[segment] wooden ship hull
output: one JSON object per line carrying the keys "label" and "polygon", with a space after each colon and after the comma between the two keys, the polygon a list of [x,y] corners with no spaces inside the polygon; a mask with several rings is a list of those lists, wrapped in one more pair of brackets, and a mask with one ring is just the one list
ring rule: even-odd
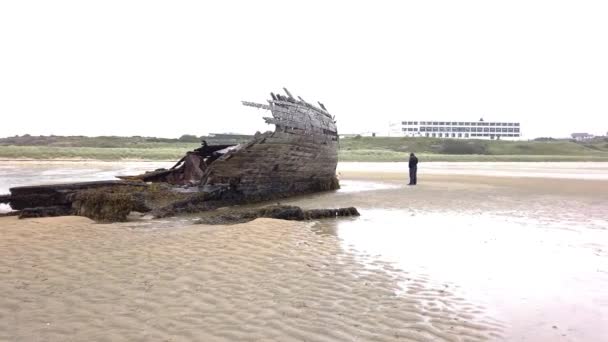
{"label": "wooden ship hull", "polygon": [[273,98],[266,104],[243,102],[244,105],[262,109],[269,110],[272,116],[264,118],[267,123],[275,125],[275,131],[256,135],[251,142],[237,147],[215,160],[205,171],[201,181],[202,190],[219,188],[246,197],[269,196],[283,194],[294,194],[337,189],[336,171],[338,156],[338,136],[334,118],[322,107],[316,107],[302,100],[296,100],[286,90],[288,97],[272,94]]}
{"label": "wooden ship hull", "polygon": [[[285,88],[286,96],[271,93],[271,99],[264,104],[243,101],[243,105],[269,111],[272,116],[264,117],[265,122],[275,126],[274,131],[256,134],[250,142],[236,145],[207,145],[205,141],[202,147],[188,153],[172,169],[162,169],[135,176],[118,177],[124,181],[107,182],[107,187],[100,187],[98,183],[74,183],[71,187],[66,185],[11,188],[11,195],[0,197],[0,201],[7,202],[16,210],[39,208],[59,206],[64,209],[56,212],[83,213],[75,205],[84,202],[75,200],[79,191],[105,191],[115,193],[114,188],[130,189],[139,193],[136,207],[172,213],[211,209],[217,206],[267,200],[308,193],[338,189],[339,185],[336,175],[338,156],[338,135],[335,121],[323,104],[313,105],[300,98],[296,99]],[[162,183],[169,186],[162,191],[179,192],[185,195],[170,203],[163,202],[162,208],[146,199],[158,196],[146,196],[145,186],[151,183]],[[100,200],[100,196],[80,196]],[[92,207],[90,202],[86,208]]]}

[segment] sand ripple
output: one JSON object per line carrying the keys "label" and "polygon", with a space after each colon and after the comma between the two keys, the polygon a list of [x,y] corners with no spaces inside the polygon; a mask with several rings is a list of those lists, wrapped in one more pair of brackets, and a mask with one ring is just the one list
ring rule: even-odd
{"label": "sand ripple", "polygon": [[500,325],[483,316],[483,309],[457,297],[445,288],[434,288],[424,276],[407,275],[381,262],[370,262],[374,267],[365,266],[351,253],[342,249],[336,236],[315,234],[306,224],[265,219],[234,226],[192,226],[176,229],[159,230],[129,229],[124,226],[92,224],[88,219],[74,217],[18,220],[12,218],[0,218],[2,237],[0,244],[0,340],[19,341],[144,341],[475,341],[500,339]]}

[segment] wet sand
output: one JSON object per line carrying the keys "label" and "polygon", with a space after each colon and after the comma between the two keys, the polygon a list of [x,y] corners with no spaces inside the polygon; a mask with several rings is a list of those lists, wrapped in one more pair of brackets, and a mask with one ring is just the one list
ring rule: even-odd
{"label": "wet sand", "polygon": [[[86,218],[66,217],[19,221],[14,218],[1,218],[3,237],[0,243],[0,292],[0,340],[21,341],[55,341],[76,340],[115,341],[351,341],[452,341],[462,339],[473,341],[491,339],[500,333],[500,324],[479,315],[480,309],[453,295],[447,288],[430,286],[424,277],[412,278],[399,272],[387,263],[372,261],[373,268],[365,267],[354,255],[343,249],[336,237],[314,233],[307,224],[264,219],[238,226],[188,226],[173,230],[133,230],[119,224],[107,225],[93,224]],[[399,283],[408,283],[406,294],[399,294]]]}
{"label": "wet sand", "polygon": [[[608,182],[600,177],[577,176],[586,165],[566,167],[562,173],[555,165],[530,171],[514,165],[497,166],[491,176],[480,176],[466,165],[453,175],[427,170],[420,173],[418,187],[407,187],[403,170],[393,164],[364,166],[341,164],[342,190],[280,201],[309,208],[356,205],[362,217],[301,223],[263,219],[236,226],[190,225],[195,216],[159,221],[146,220],[103,226],[79,217],[21,220],[0,217],[0,292],[0,340],[33,341],[94,340],[265,341],[608,341]],[[550,168],[552,177],[538,177]],[[591,167],[601,170],[606,164]]]}

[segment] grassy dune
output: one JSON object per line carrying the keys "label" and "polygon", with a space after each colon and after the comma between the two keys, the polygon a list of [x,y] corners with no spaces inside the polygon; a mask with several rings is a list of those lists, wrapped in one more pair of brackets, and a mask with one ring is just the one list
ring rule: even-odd
{"label": "grassy dune", "polygon": [[141,148],[107,148],[85,147],[67,147],[45,146],[0,146],[0,158],[7,159],[87,159],[106,160],[104,161],[127,159],[158,160],[178,160],[189,150],[199,146],[195,144],[188,147],[183,146],[175,147]]}
{"label": "grassy dune", "polygon": [[[443,161],[441,162],[566,162],[585,161],[608,162],[608,155],[490,155],[468,154],[464,155],[448,154],[420,153],[415,153],[420,160],[427,162]],[[354,151],[339,151],[340,161],[379,162],[402,162],[407,161],[409,157],[409,153],[405,152],[401,152],[378,150],[358,150]]]}
{"label": "grassy dune", "polygon": [[[340,161],[405,161],[410,152],[414,152],[426,161],[608,161],[608,138],[597,138],[589,142],[581,143],[568,140],[529,141],[450,140],[427,138],[365,137],[340,139]],[[0,159],[80,159],[114,160],[129,159],[156,160],[177,160],[187,151],[201,146],[198,142],[175,139],[167,139],[136,137],[17,137],[0,139]],[[224,141],[214,141],[210,138],[209,143],[233,143]]]}
{"label": "grassy dune", "polygon": [[374,137],[347,138],[340,141],[340,159],[346,161],[401,161],[406,160],[409,153],[414,152],[427,161],[608,161],[608,138],[597,138],[589,142],[581,143],[568,140],[526,141],[453,140],[447,139],[421,138]]}

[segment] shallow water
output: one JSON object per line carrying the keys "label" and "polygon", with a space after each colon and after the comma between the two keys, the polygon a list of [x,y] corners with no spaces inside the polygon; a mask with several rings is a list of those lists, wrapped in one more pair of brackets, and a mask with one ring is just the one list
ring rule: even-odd
{"label": "shallow water", "polygon": [[[505,323],[505,335],[507,340],[553,341],[558,340],[600,341],[608,337],[608,235],[605,224],[602,229],[590,229],[585,221],[563,230],[552,218],[542,217],[526,218],[505,216],[498,213],[473,214],[447,210],[437,212],[411,209],[405,210],[361,209],[361,218],[344,220],[324,220],[315,227],[321,232],[338,236],[346,248],[365,255],[372,255],[376,259],[391,262],[397,268],[419,277],[423,276],[432,284],[441,286],[477,305],[488,315]],[[369,262],[370,258],[361,257],[361,262]]]}
{"label": "shallow water", "polygon": [[[556,341],[608,341],[608,190],[608,163],[427,163],[419,169],[423,175],[458,176],[451,180],[422,182],[416,187],[407,187],[404,180],[391,179],[390,173],[404,173],[405,163],[343,163],[338,167],[345,175],[350,171],[387,174],[386,179],[374,180],[343,178],[340,191],[281,200],[281,204],[295,204],[307,208],[355,206],[361,211],[362,217],[320,221],[312,228],[319,233],[337,235],[343,248],[351,253],[363,264],[373,268],[375,261],[391,263],[396,270],[414,279],[421,279],[438,288],[444,288],[456,298],[471,303],[480,316],[503,323],[503,340]],[[12,186],[58,182],[107,179],[116,174],[131,174],[160,167],[171,167],[170,163],[88,163],[12,165],[3,162],[0,166],[0,194]],[[132,229],[166,229],[191,223],[196,217],[181,217],[159,221],[143,220],[125,224]],[[402,285],[404,296],[410,295],[411,285],[405,280]],[[531,183],[520,179],[539,178]],[[586,185],[585,190],[576,191],[581,184]],[[480,175],[492,177],[477,181]]]}
{"label": "shallow water", "polygon": [[[174,163],[166,162],[55,162],[33,161],[0,161],[0,194],[8,194],[11,187],[21,186],[51,184],[82,181],[110,180],[122,175],[132,175],[141,173],[159,168],[170,168]],[[12,210],[7,204],[0,204],[0,213],[6,212]]]}
{"label": "shallow water", "polygon": [[[608,180],[608,163],[604,162],[485,162],[433,162],[425,163],[421,161],[418,166],[419,173],[434,175],[467,175],[509,177],[528,177],[570,179],[585,179]],[[383,173],[392,172],[397,172],[407,175],[408,171],[408,164],[404,162],[389,163],[351,162],[339,163],[338,172],[358,171]]]}
{"label": "shallow water", "polygon": [[82,181],[91,181],[116,179],[115,176],[130,175],[136,174],[160,168],[169,168],[174,164],[170,162],[52,162],[24,161],[20,162],[6,161],[0,161],[0,194],[8,193],[9,188],[19,186],[35,185]]}

